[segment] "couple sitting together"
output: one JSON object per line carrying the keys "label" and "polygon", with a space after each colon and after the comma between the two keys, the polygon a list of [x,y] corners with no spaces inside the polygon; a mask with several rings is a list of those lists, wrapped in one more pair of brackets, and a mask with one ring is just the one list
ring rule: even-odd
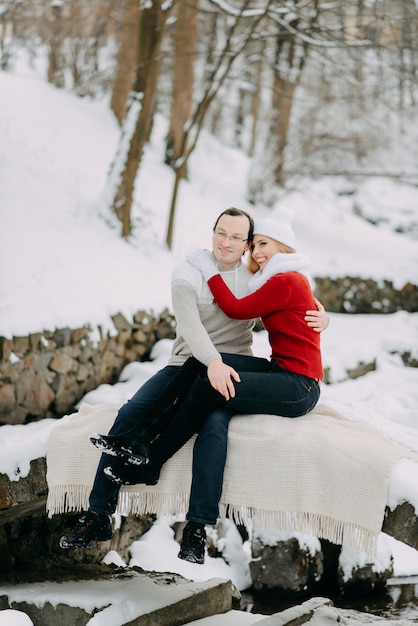
{"label": "couple sitting together", "polygon": [[[61,548],[86,548],[94,542],[109,540],[113,535],[111,516],[115,511],[121,486],[132,484],[156,485],[163,464],[197,432],[193,451],[192,480],[187,518],[178,557],[199,564],[204,562],[206,524],[213,525],[217,523],[227,452],[228,423],[234,414],[264,413],[293,418],[306,414],[316,406],[320,393],[320,381],[323,376],[319,334],[328,324],[328,317],[322,305],[314,298],[309,278],[307,257],[295,251],[295,238],[288,210],[279,208],[269,216],[254,222],[246,212],[230,207],[218,217],[213,230],[212,252],[197,250],[188,253],[186,261],[175,268],[172,275],[172,300],[176,323],[176,336],[168,365],[151,377],[120,410],[108,435],[92,435],[91,440],[102,452],[89,500],[89,509],[82,514],[72,531],[60,539]],[[268,333],[271,350],[271,359],[252,357],[252,330],[256,318],[260,317]],[[242,256],[250,250],[248,265],[242,263]]]}

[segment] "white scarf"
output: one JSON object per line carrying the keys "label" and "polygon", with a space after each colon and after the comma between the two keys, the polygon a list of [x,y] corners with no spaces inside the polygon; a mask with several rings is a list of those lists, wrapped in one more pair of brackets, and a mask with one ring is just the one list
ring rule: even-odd
{"label": "white scarf", "polygon": [[273,256],[272,256],[264,268],[256,272],[249,281],[248,286],[250,293],[252,293],[257,290],[272,277],[277,274],[294,271],[300,273],[306,277],[312,286],[312,279],[308,269],[310,266],[310,262],[307,256],[299,253],[277,253]]}

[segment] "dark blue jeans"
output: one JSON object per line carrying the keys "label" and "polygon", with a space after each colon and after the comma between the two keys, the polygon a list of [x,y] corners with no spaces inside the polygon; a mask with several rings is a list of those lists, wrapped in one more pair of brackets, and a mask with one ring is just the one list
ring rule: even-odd
{"label": "dark blue jeans", "polygon": [[[191,488],[190,505],[188,519],[210,524],[215,524],[218,516],[218,503],[222,492],[223,476],[227,452],[227,438],[229,421],[233,413],[226,408],[221,408],[210,415],[198,433],[193,452],[193,479]],[[121,408],[110,431],[111,435],[117,435],[134,425],[139,415],[143,414],[159,397],[164,388],[177,372],[179,368],[175,366],[166,366],[150,378]],[[123,468],[123,461],[117,457],[102,454],[98,467],[89,500],[89,508],[100,513],[111,515],[116,509],[120,487],[111,482],[103,472],[104,467],[111,466],[116,474]]]}
{"label": "dark blue jeans", "polygon": [[226,408],[221,408],[211,413],[203,426],[198,432],[193,451],[192,480],[188,512],[186,516],[187,520],[212,525],[216,524],[219,514],[219,501],[222,493],[224,470],[227,456],[228,428],[230,420],[235,413]]}
{"label": "dark blue jeans", "polygon": [[[223,356],[223,360],[237,370],[240,375],[241,382],[235,384],[235,396],[226,403],[227,407],[237,413],[250,414],[254,413],[271,414],[292,418],[306,414],[313,409],[319,400],[320,392],[319,385],[316,380],[309,377],[284,370],[272,360],[228,354]],[[207,379],[200,382],[201,388],[210,387]]]}

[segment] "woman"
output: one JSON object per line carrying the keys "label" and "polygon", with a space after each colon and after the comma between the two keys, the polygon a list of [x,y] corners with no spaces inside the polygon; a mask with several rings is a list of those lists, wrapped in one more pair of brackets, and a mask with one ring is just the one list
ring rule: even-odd
{"label": "woman", "polygon": [[[102,437],[107,443],[107,453],[120,455],[133,465],[151,462],[136,475],[135,482],[156,483],[162,466],[202,425],[209,414],[219,407],[226,406],[236,413],[248,414],[255,413],[274,414],[289,417],[304,415],[316,406],[320,394],[319,383],[323,375],[320,347],[320,335],[307,326],[304,318],[306,310],[316,308],[308,273],[308,258],[295,252],[295,239],[288,210],[281,209],[256,223],[251,248],[251,262],[258,268],[250,282],[250,295],[238,300],[225,284],[210,253],[199,250],[189,254],[188,260],[201,270],[220,308],[231,318],[242,319],[261,317],[268,334],[272,351],[270,359],[227,354],[209,364],[207,371],[194,359],[187,362],[187,367],[196,372],[196,378],[163,432],[149,447],[149,454],[143,447],[143,431],[137,434],[134,429],[118,437]],[[171,391],[165,392],[153,410],[155,416],[169,407],[176,388],[176,377],[174,377]],[[217,365],[226,363],[230,368],[230,380],[217,375]]]}

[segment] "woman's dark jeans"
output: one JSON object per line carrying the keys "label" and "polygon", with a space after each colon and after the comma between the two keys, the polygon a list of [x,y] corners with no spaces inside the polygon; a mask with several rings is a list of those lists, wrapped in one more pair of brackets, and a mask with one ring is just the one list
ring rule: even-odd
{"label": "woman's dark jeans", "polygon": [[225,404],[236,413],[253,414],[251,413],[272,414],[287,417],[297,417],[305,414],[312,410],[318,402],[320,394],[319,386],[315,379],[287,371],[279,367],[275,362],[255,357],[248,357],[228,354],[223,356],[223,360],[239,372],[242,382],[235,384],[236,395]]}

